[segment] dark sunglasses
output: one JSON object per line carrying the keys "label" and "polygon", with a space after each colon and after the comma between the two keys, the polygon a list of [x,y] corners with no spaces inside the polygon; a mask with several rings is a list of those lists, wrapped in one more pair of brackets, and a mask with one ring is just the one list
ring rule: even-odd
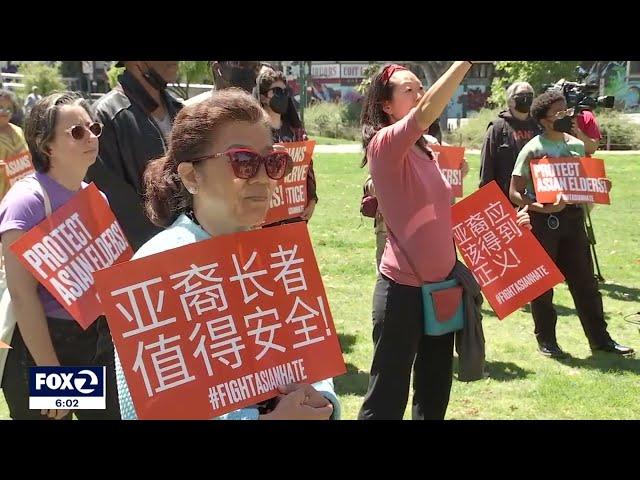
{"label": "dark sunglasses", "polygon": [[274,95],[288,95],[289,91],[288,88],[277,87],[273,87],[271,88],[270,88],[266,91],[273,91]]}
{"label": "dark sunglasses", "polygon": [[10,115],[13,114],[13,109],[9,107],[10,108],[6,108],[0,107],[0,114]]}
{"label": "dark sunglasses", "polygon": [[260,165],[264,163],[266,172],[269,178],[275,180],[279,180],[292,171],[293,161],[285,149],[275,149],[266,155],[261,155],[255,151],[247,148],[233,148],[223,152],[195,158],[187,161],[192,163],[204,160],[210,158],[216,158],[224,156],[228,156],[233,170],[236,177],[242,179],[249,179],[257,175]]}
{"label": "dark sunglasses", "polygon": [[103,127],[102,123],[96,122],[91,122],[88,126],[80,125],[75,125],[64,131],[71,135],[73,139],[78,140],[83,140],[87,131],[98,137],[100,137]]}

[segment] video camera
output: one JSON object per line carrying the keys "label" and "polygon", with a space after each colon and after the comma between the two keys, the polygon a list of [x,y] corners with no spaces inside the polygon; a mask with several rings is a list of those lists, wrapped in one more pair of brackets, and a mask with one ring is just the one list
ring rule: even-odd
{"label": "video camera", "polygon": [[[615,96],[595,96],[599,90],[598,84],[592,83],[581,83],[562,80],[554,84],[544,86],[544,91],[555,89],[561,90],[566,100],[567,108],[575,108],[576,114],[586,110],[592,110],[597,107],[609,108],[613,108],[615,100]],[[579,81],[584,81],[589,74],[583,68],[577,67],[576,72]]]}

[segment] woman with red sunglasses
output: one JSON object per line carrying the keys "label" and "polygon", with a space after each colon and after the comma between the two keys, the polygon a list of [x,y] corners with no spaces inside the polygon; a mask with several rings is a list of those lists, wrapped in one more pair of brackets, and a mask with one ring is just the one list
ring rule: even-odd
{"label": "woman with red sunglasses", "polygon": [[[106,410],[79,410],[75,412],[78,419],[120,419],[119,408],[115,392],[114,351],[105,317],[101,317],[84,330],[22,264],[11,250],[6,248],[43,220],[51,213],[72,199],[79,190],[88,186],[83,180],[90,165],[95,162],[98,152],[98,138],[102,132],[102,126],[93,120],[89,105],[80,97],[70,92],[51,94],[40,100],[33,107],[25,125],[25,136],[36,172],[20,180],[12,186],[0,204],[0,240],[3,245],[7,285],[16,325],[10,341],[12,348],[7,355],[2,382],[2,388],[12,419],[71,419],[71,412],[63,409],[29,410],[29,366],[91,365],[107,367]],[[7,320],[8,315],[0,318],[0,322]]]}
{"label": "woman with red sunglasses", "polygon": [[[263,222],[279,179],[289,172],[293,162],[284,149],[274,149],[268,121],[258,102],[248,94],[235,87],[215,92],[201,102],[185,106],[176,117],[171,134],[170,147],[166,155],[150,163],[144,174],[146,213],[153,223],[166,229],[149,240],[136,252],[134,259],[144,257],[218,236],[249,230]],[[328,379],[311,385],[290,385],[282,387],[280,397],[275,401],[235,411],[220,417],[224,419],[320,419],[339,418],[340,403],[334,392],[332,379]],[[122,419],[137,419],[136,413],[122,367],[116,354],[116,369]]]}

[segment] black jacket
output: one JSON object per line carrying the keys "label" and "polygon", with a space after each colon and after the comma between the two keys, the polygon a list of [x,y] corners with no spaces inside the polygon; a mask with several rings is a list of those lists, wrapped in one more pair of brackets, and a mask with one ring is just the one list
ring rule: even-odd
{"label": "black jacket", "polygon": [[[131,73],[125,71],[119,78],[119,84],[94,105],[95,116],[104,126],[100,142],[98,159],[90,168],[87,175],[89,181],[94,181],[100,190],[107,195],[111,207],[134,251],[138,249],[148,240],[162,229],[152,224],[144,213],[143,200],[142,176],[149,161],[164,155],[167,146],[160,129],[150,113],[158,106]],[[165,91],[163,95],[166,107],[172,122],[183,103]]]}
{"label": "black jacket", "polygon": [[480,188],[494,179],[505,194],[509,199],[509,187],[514,166],[519,152],[526,143],[541,132],[537,122],[530,117],[523,121],[512,116],[508,109],[499,113],[498,118],[489,124],[481,151]]}

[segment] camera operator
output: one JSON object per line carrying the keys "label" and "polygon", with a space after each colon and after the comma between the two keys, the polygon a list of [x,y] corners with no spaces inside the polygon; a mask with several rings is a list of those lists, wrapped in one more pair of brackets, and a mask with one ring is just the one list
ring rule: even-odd
{"label": "camera operator", "polygon": [[[598,123],[591,109],[577,105],[570,105],[570,100],[567,105],[576,107],[579,113],[575,115],[572,123],[571,134],[582,141],[585,145],[585,154],[590,157],[598,148],[600,139],[602,138]],[[563,92],[566,84],[568,88],[571,84],[562,79],[555,86]]]}
{"label": "camera operator", "polygon": [[[514,168],[510,186],[510,199],[516,204],[522,206],[528,205],[533,233],[565,277],[581,323],[592,351],[602,351],[623,355],[633,354],[633,349],[618,344],[609,335],[604,317],[602,299],[597,282],[592,273],[593,266],[584,224],[585,214],[581,205],[567,205],[561,198],[554,204],[542,204],[536,201],[531,173],[530,163],[531,159],[567,157],[580,157],[585,155],[584,142],[568,134],[572,127],[574,108],[567,109],[567,102],[563,93],[557,90],[550,90],[535,99],[531,106],[531,116],[543,127],[544,133],[535,137],[524,146],[519,154]],[[557,343],[556,334],[557,313],[553,304],[553,288],[531,301],[531,308],[539,350],[545,356],[560,358],[568,356]]]}

